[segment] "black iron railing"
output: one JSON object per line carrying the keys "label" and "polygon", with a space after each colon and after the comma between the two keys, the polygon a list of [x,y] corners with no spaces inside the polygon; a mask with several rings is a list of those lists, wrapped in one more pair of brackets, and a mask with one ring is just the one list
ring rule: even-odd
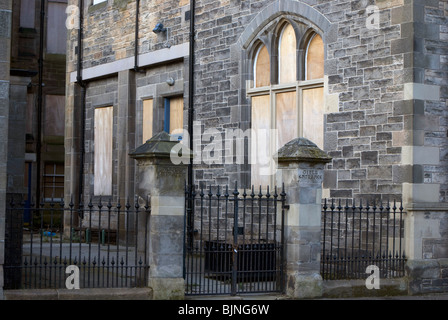
{"label": "black iron railing", "polygon": [[140,206],[137,201],[132,206],[129,201],[122,207],[119,203],[113,207],[110,201],[103,205],[101,198],[94,205],[91,200],[87,205],[80,204],[77,208],[72,202],[67,206],[63,203],[42,203],[38,206],[28,203],[18,203],[10,202],[6,212],[5,271],[5,289],[14,289],[67,288],[66,281],[70,274],[66,273],[69,266],[78,270],[80,288],[117,287],[138,287],[146,285],[148,269],[146,250],[147,219],[150,211],[150,205]]}
{"label": "black iron railing", "polygon": [[[186,215],[184,275],[186,283],[186,295],[221,294],[228,294],[266,292],[283,292],[284,286],[284,254],[283,235],[286,194],[283,188],[279,193],[275,187],[274,190],[239,190],[236,186],[232,191],[227,186],[195,190],[194,188],[186,187]],[[188,208],[189,204],[194,204],[194,208]]]}
{"label": "black iron railing", "polygon": [[397,204],[394,200],[392,207],[390,203],[367,203],[364,207],[362,201],[356,206],[355,201],[343,200],[324,200],[322,215],[322,237],[321,274],[324,279],[367,279],[366,268],[371,265],[378,267],[381,278],[391,278],[404,276],[404,267],[406,260],[403,244],[404,232],[404,225],[403,220],[405,212],[401,204],[397,208]]}

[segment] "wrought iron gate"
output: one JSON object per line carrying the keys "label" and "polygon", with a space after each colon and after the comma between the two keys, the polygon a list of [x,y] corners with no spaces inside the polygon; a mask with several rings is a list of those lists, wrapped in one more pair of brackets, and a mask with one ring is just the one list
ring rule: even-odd
{"label": "wrought iron gate", "polygon": [[286,194],[283,187],[279,194],[276,186],[271,194],[269,188],[263,193],[261,189],[257,192],[253,188],[249,190],[238,190],[236,182],[234,190],[229,192],[228,186],[222,188],[218,187],[196,190],[186,185],[185,239],[184,256],[184,274],[186,285],[185,295],[229,294],[234,295],[241,293],[283,292],[284,288],[284,246],[283,242],[284,216]]}

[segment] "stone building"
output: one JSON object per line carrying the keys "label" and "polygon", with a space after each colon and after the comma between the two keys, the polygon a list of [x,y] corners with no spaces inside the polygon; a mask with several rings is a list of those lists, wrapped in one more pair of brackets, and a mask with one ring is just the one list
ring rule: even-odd
{"label": "stone building", "polygon": [[[17,201],[45,202],[62,200],[64,192],[64,152],[66,40],[65,23],[67,1],[54,1],[25,0],[21,1],[1,1],[0,6],[0,17],[1,51],[0,57],[1,71],[0,81],[1,89],[1,121],[2,157],[0,164],[2,168],[0,194],[0,297],[2,296],[3,280],[8,281],[9,275],[2,268],[3,264],[14,256],[20,255],[20,246],[23,226],[30,223],[30,216],[11,217],[5,214],[5,207],[13,198]],[[15,246],[10,245],[16,240]]]}
{"label": "stone building", "polygon": [[57,201],[63,198],[64,138],[65,116],[65,60],[66,48],[65,15],[66,1],[47,1],[41,8],[41,1],[29,0],[14,2],[12,8],[10,74],[11,78],[9,97],[10,101],[8,163],[8,193],[18,195],[23,199],[29,198],[50,201],[52,198]]}
{"label": "stone building", "polygon": [[[326,168],[323,186],[324,197],[378,200],[393,199],[402,200],[410,218],[412,243],[406,252],[417,258],[439,258],[448,256],[448,243],[441,237],[446,233],[447,173],[447,125],[446,120],[447,94],[447,1],[393,0],[321,1],[314,0],[240,1],[196,1],[193,14],[188,1],[115,1],[87,0],[82,3],[71,0],[73,22],[82,21],[81,31],[75,27],[68,33],[67,72],[65,185],[66,195],[82,193],[83,197],[103,195],[121,199],[133,193],[135,164],[127,154],[161,130],[178,133],[183,129],[182,138],[187,144],[187,133],[192,134],[196,158],[193,165],[193,180],[196,185],[232,184],[237,179],[242,187],[274,183],[270,158],[280,146],[297,136],[305,136],[320,146],[334,159]],[[436,225],[432,235],[424,233],[417,222],[423,212],[429,212],[428,218]],[[244,155],[235,154],[239,144],[245,140]],[[194,16],[194,39],[190,38],[190,23]],[[253,131],[250,147],[248,143],[249,129]],[[190,43],[193,39],[194,49],[190,57]]]}

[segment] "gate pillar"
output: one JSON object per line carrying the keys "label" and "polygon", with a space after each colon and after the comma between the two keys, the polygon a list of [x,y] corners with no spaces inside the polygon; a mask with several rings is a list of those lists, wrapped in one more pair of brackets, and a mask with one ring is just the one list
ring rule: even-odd
{"label": "gate pillar", "polygon": [[136,176],[136,193],[142,205],[145,205],[147,198],[150,197],[151,213],[148,223],[148,234],[144,235],[144,226],[139,226],[138,235],[138,242],[147,241],[147,258],[149,267],[148,286],[152,288],[154,299],[183,299],[185,291],[183,275],[183,246],[185,199],[185,183],[187,176],[187,164],[192,153],[186,148],[182,150],[188,150],[188,159],[180,157],[176,152],[175,158],[183,161],[179,164],[173,164],[171,157],[175,145],[180,142],[170,140],[170,135],[164,131],[157,134],[129,155],[137,161]]}
{"label": "gate pillar", "polygon": [[289,207],[285,214],[284,244],[286,252],[285,257],[286,294],[293,298],[310,298],[322,296],[322,279],[320,272],[321,238],[322,182],[325,164],[331,161],[330,157],[313,143],[305,138],[296,138],[285,145],[279,150],[276,156],[278,169],[277,174],[277,185],[284,183],[288,201]]}

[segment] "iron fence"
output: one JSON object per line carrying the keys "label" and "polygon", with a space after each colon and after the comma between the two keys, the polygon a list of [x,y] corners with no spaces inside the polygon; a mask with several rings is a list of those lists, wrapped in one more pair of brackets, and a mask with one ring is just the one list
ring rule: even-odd
{"label": "iron fence", "polygon": [[361,199],[358,206],[355,205],[355,200],[351,201],[333,200],[329,201],[325,199],[323,205],[322,228],[321,274],[324,280],[339,279],[363,279],[367,278],[366,269],[369,265],[375,265],[379,269],[381,278],[391,278],[404,276],[404,267],[406,258],[403,246],[404,230],[404,222],[403,217],[405,213],[401,203],[398,208],[395,200],[391,208],[390,201],[386,204],[367,203],[364,207]]}
{"label": "iron fence", "polygon": [[74,266],[79,269],[79,283],[81,288],[130,287],[146,286],[149,266],[147,262],[146,249],[147,220],[150,212],[149,203],[141,207],[137,201],[132,205],[129,201],[123,206],[119,203],[114,206],[109,201],[104,205],[100,197],[95,204],[91,201],[86,205],[81,204],[76,207],[72,202],[66,206],[63,202],[53,202],[36,205],[26,202],[22,203],[10,202],[6,211],[6,233],[4,273],[5,277],[5,289],[19,289],[66,288],[67,267]]}
{"label": "iron fence", "polygon": [[184,274],[186,285],[185,295],[222,294],[229,294],[265,292],[283,292],[284,247],[283,243],[284,215],[286,196],[283,188],[279,194],[276,187],[271,194],[268,187],[266,191],[245,190],[238,190],[235,183],[235,188],[229,191],[229,186],[195,190],[194,188],[186,187],[186,215]]}

